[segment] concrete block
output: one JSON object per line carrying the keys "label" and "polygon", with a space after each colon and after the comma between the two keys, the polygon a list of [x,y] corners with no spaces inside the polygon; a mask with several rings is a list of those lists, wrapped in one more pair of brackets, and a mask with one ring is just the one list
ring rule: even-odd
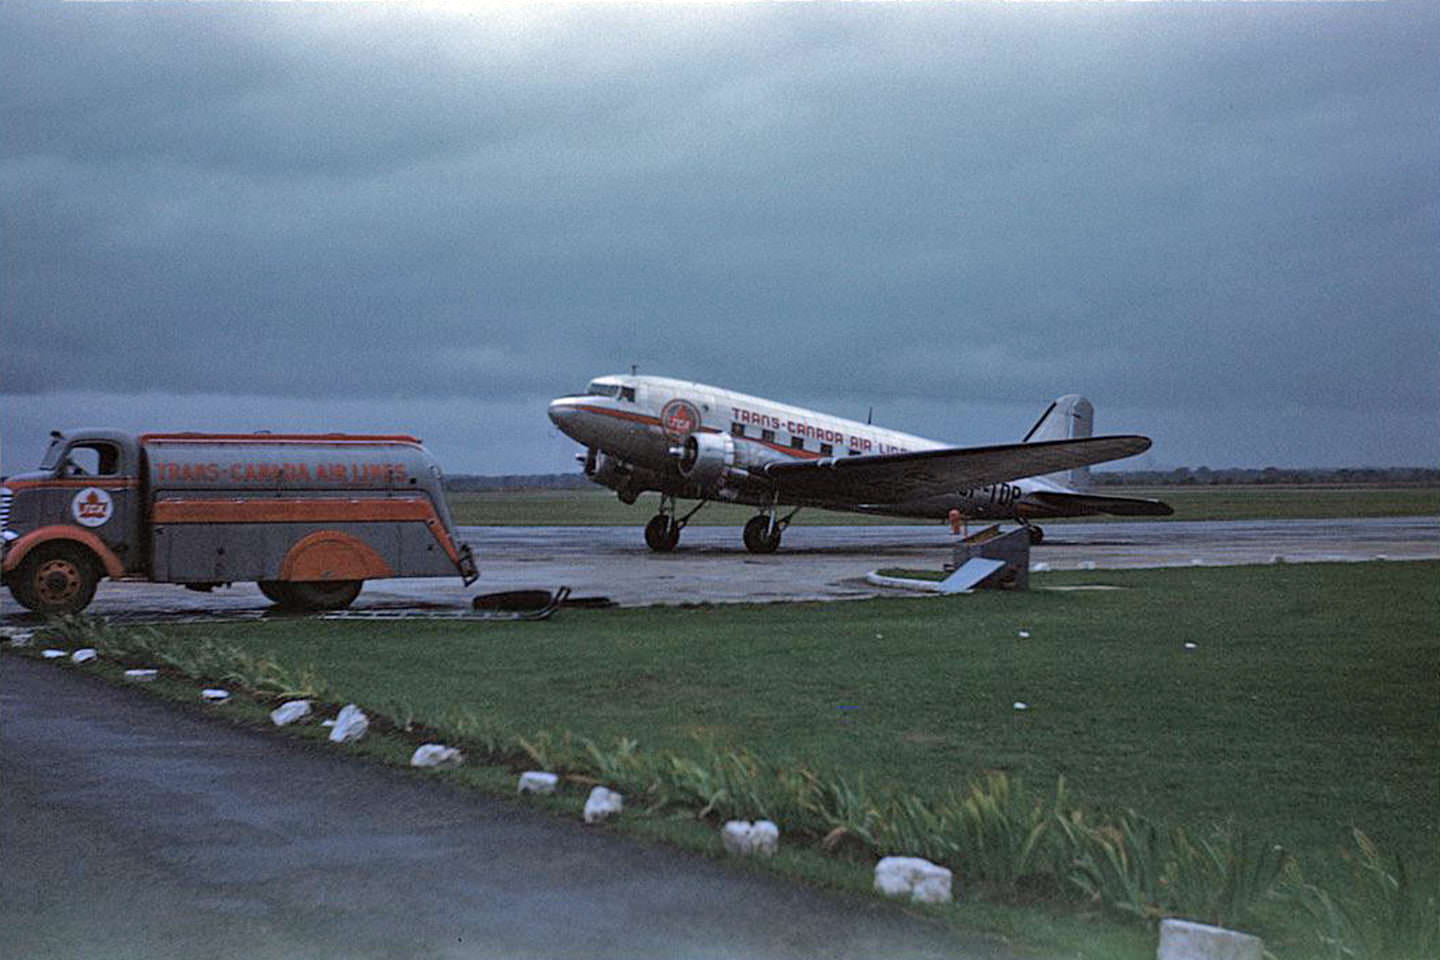
{"label": "concrete block", "polygon": [[336,718],[329,735],[329,741],[337,743],[351,742],[362,738],[368,730],[368,718],[358,706],[352,703],[341,709]]}
{"label": "concrete block", "polygon": [[884,895],[894,897],[908,896],[913,902],[934,903],[947,903],[952,901],[952,872],[921,858],[901,857],[885,857],[876,865],[874,875],[874,888]]}
{"label": "concrete block", "polygon": [[526,771],[520,777],[518,787],[518,793],[523,795],[530,793],[541,795],[550,795],[555,793],[559,779],[557,775],[552,773],[536,771]]}
{"label": "concrete block", "polygon": [[1263,942],[1260,938],[1234,931],[1185,920],[1168,919],[1161,921],[1157,960],[1263,960]]}
{"label": "concrete block", "polygon": [[311,713],[311,700],[297,700],[284,703],[270,713],[270,718],[276,726],[283,726],[298,721]]}
{"label": "concrete block", "polygon": [[415,767],[450,767],[459,766],[463,761],[463,755],[460,750],[439,744],[430,743],[421,745],[413,752],[410,764]]}
{"label": "concrete block", "polygon": [[604,787],[596,786],[588,797],[583,813],[584,822],[591,824],[597,823],[620,813],[623,808],[623,796]]}

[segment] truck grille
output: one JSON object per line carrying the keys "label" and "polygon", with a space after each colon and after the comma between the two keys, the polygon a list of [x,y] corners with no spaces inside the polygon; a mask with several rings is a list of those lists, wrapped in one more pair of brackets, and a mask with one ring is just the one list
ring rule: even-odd
{"label": "truck grille", "polygon": [[11,489],[4,487],[0,487],[0,528],[4,528],[8,526],[12,501],[14,495]]}

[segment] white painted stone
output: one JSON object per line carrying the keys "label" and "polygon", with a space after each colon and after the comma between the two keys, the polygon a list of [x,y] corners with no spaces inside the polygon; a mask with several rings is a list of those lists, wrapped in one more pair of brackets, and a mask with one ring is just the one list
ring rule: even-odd
{"label": "white painted stone", "polygon": [[1184,645],[1184,649],[1189,650],[1194,650],[1198,648],[1198,644],[1194,642],[1186,642]]}
{"label": "white painted stone", "polygon": [[93,648],[83,648],[74,652],[70,658],[73,664],[84,664],[89,663],[98,659],[98,652]]}
{"label": "white painted stone", "polygon": [[429,743],[422,745],[415,750],[410,761],[411,765],[417,767],[450,767],[459,766],[463,761],[463,755],[460,750],[440,744]]}
{"label": "white painted stone", "polygon": [[621,794],[600,786],[596,786],[588,797],[583,813],[584,821],[588,824],[594,824],[620,813],[623,808],[623,798]]}
{"label": "white painted stone", "polygon": [[1051,569],[1049,563],[1045,562],[1038,562],[1033,564],[1029,567],[1031,572],[1047,572]]}
{"label": "white painted stone", "polygon": [[284,703],[270,713],[270,718],[276,726],[284,726],[297,721],[309,715],[312,709],[311,700],[296,700]]}
{"label": "white painted stone", "polygon": [[920,858],[902,857],[885,857],[876,865],[874,875],[874,889],[887,896],[896,897],[908,896],[913,902],[934,903],[947,903],[952,901],[952,871]]}
{"label": "white painted stone", "polygon": [[1079,570],[1090,571],[1097,569],[1097,565],[1095,561],[1089,560],[1081,562],[1078,566]]}
{"label": "white painted stone", "polygon": [[1231,930],[1179,919],[1168,919],[1161,921],[1157,960],[1262,960],[1264,953],[1262,940],[1257,937]]}
{"label": "white painted stone", "polygon": [[352,703],[341,709],[329,734],[329,741],[337,743],[351,742],[362,738],[368,730],[368,717],[358,706]]}
{"label": "white painted stone", "polygon": [[729,854],[740,856],[756,855],[763,856],[772,856],[778,851],[779,829],[773,822],[765,820],[754,822],[736,820],[727,822],[722,829],[722,843]]}
{"label": "white painted stone", "polygon": [[65,657],[68,655],[68,651],[52,648],[42,650],[42,656],[46,659],[57,659]]}
{"label": "white painted stone", "polygon": [[526,771],[520,775],[518,787],[518,794],[550,795],[555,793],[559,780],[558,775],[552,773],[537,771]]}
{"label": "white painted stone", "polygon": [[158,677],[158,670],[151,668],[136,668],[124,670],[124,675],[125,679],[135,682],[152,682]]}
{"label": "white painted stone", "polygon": [[1031,635],[1030,631],[1024,629],[1018,630],[1018,637],[1021,639],[1029,639]]}
{"label": "white painted stone", "polygon": [[13,630],[6,633],[11,647],[27,647],[31,645],[33,641],[33,631],[25,630]]}
{"label": "white painted stone", "polygon": [[1025,702],[1017,701],[1012,704],[1013,709],[1017,711],[1025,711],[1029,709],[1029,705]]}
{"label": "white painted stone", "polygon": [[778,826],[772,822],[767,820],[754,822],[751,831],[751,845],[753,853],[763,856],[774,856],[778,851],[780,832]]}
{"label": "white painted stone", "polygon": [[751,850],[751,832],[752,826],[749,821],[726,821],[721,830],[722,843],[727,853],[738,856],[748,855]]}
{"label": "white painted stone", "polygon": [[200,694],[203,699],[210,702],[222,703],[226,701],[230,698],[230,693],[226,690],[218,688],[207,688],[202,690]]}

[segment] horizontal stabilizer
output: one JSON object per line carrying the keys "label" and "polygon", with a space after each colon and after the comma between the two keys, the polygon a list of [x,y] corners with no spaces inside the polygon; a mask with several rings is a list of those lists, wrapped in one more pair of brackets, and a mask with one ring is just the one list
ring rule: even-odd
{"label": "horizontal stabilizer", "polygon": [[1173,514],[1173,508],[1162,501],[1152,499],[1134,498],[1083,493],[1048,491],[1037,491],[1026,497],[1044,506],[1053,508],[1065,515],[1080,513],[1100,513],[1118,516],[1168,516]]}
{"label": "horizontal stabilizer", "polygon": [[1151,444],[1149,438],[1132,434],[1081,439],[961,448],[944,448],[926,451],[769,463],[755,472],[773,481],[782,499],[797,503],[893,503],[984,487],[997,483],[1123,458],[1144,452]]}

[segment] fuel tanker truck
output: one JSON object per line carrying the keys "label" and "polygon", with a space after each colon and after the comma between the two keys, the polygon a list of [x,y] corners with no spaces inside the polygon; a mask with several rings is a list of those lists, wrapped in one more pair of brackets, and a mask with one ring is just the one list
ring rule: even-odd
{"label": "fuel tanker truck", "polygon": [[277,605],[298,610],[334,610],[351,604],[368,578],[459,576],[467,586],[479,576],[469,548],[458,540],[442,487],[442,470],[417,439],[407,436],[160,433],[135,436],[112,430],[56,431],[38,470],[8,478],[0,489],[0,572],[13,597],[24,607],[42,614],[74,613],[89,605],[100,578],[171,583],[202,591],[251,580]]}

